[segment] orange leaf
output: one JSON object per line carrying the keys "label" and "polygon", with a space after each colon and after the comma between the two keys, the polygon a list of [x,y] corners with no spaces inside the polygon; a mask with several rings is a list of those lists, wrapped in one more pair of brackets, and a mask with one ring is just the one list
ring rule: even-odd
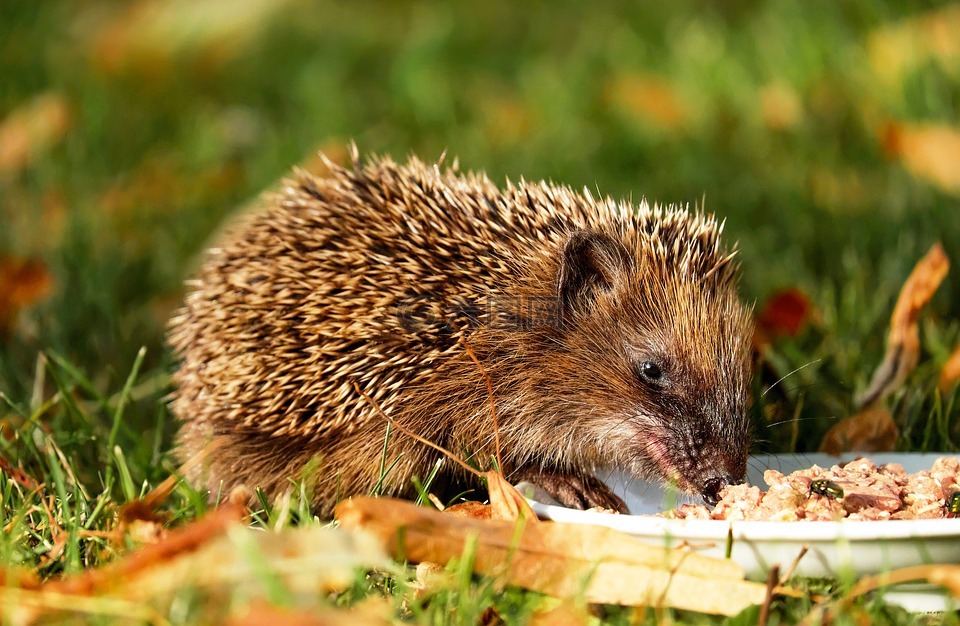
{"label": "orange leaf", "polygon": [[853,416],[846,418],[832,427],[825,435],[821,443],[820,451],[836,455],[846,451],[877,452],[893,450],[899,436],[899,430],[889,411],[885,408],[874,405]]}
{"label": "orange leaf", "polygon": [[476,501],[465,501],[447,507],[442,511],[446,514],[475,519],[493,519],[492,507],[488,504],[486,504]]}
{"label": "orange leaf", "polygon": [[946,588],[954,598],[960,598],[960,565],[939,565],[932,566],[927,578],[929,582],[940,585]]}
{"label": "orange leaf", "polygon": [[33,478],[21,470],[14,466],[4,457],[0,454],[0,471],[8,476],[22,487],[31,490],[39,488],[39,483]]}
{"label": "orange leaf", "polygon": [[917,323],[921,308],[930,300],[949,270],[949,260],[938,241],[917,264],[902,288],[892,315],[885,357],[874,373],[870,384],[857,400],[858,406],[863,407],[879,401],[887,394],[900,386],[916,365],[919,358],[919,331]]}
{"label": "orange leaf", "polygon": [[49,295],[52,288],[53,281],[45,264],[38,259],[0,258],[0,338],[10,334],[17,316],[21,309],[31,306]]}
{"label": "orange leaf", "polygon": [[891,123],[884,129],[883,138],[885,152],[900,159],[903,165],[912,175],[935,185],[943,191],[960,195],[960,168],[956,167],[960,160],[960,128],[943,125],[911,125]]}
{"label": "orange leaf", "polygon": [[615,78],[606,86],[606,97],[611,106],[641,120],[651,122],[667,130],[680,129],[686,125],[690,115],[671,83],[660,77],[649,75],[636,75],[626,74]]}
{"label": "orange leaf", "polygon": [[245,499],[241,498],[231,499],[222,507],[209,513],[204,517],[167,534],[160,542],[147,545],[133,552],[126,558],[98,569],[89,569],[79,574],[48,583],[44,589],[58,593],[81,594],[91,594],[124,582],[127,578],[171,560],[183,554],[193,552],[227,531],[228,526],[240,521],[249,511]]}
{"label": "orange leaf", "polygon": [[939,380],[939,387],[942,393],[947,393],[952,386],[955,385],[960,377],[960,346],[957,346],[941,369]]}

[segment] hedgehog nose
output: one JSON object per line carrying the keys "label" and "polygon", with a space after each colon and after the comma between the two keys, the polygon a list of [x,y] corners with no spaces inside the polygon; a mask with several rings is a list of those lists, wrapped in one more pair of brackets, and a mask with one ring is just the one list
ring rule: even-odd
{"label": "hedgehog nose", "polygon": [[701,491],[701,495],[703,499],[708,505],[713,506],[719,502],[720,498],[720,492],[729,485],[738,484],[742,483],[743,479],[738,479],[730,475],[713,477],[706,481]]}

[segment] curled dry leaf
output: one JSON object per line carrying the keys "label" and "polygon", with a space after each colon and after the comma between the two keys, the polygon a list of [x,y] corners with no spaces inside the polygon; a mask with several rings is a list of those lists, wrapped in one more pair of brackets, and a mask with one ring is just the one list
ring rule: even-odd
{"label": "curled dry leaf", "polygon": [[733,615],[750,605],[763,603],[766,595],[766,585],[744,581],[742,569],[733,561],[711,558],[689,552],[644,544],[622,533],[600,526],[551,523],[530,524],[526,521],[478,520],[447,515],[395,499],[360,497],[341,502],[336,509],[336,517],[344,528],[365,530],[377,536],[394,556],[416,562],[426,561],[444,563],[462,555],[471,537],[477,542],[472,561],[474,572],[502,577],[505,582],[562,598],[579,596],[592,603],[675,607],[707,613]]}
{"label": "curled dry leaf", "polygon": [[886,408],[877,405],[873,405],[834,425],[824,436],[821,442],[820,451],[836,455],[848,451],[871,452],[881,452],[893,450],[899,437],[899,429],[890,413]]}
{"label": "curled dry leaf", "polygon": [[866,593],[888,586],[925,580],[933,584],[942,586],[955,598],[960,598],[960,565],[923,565],[893,570],[861,579],[843,596],[825,608],[830,609],[838,613],[847,611],[852,605],[856,598]]}
{"label": "curled dry leaf", "polygon": [[944,395],[955,385],[960,381],[960,347],[959,345],[948,358],[941,370],[939,380],[939,388]]}
{"label": "curled dry leaf", "polygon": [[861,408],[879,401],[890,392],[898,388],[917,364],[920,346],[918,320],[921,309],[931,298],[948,272],[950,262],[938,241],[917,264],[902,288],[892,315],[884,360],[876,370],[868,387],[858,398],[857,403]]}
{"label": "curled dry leaf", "polygon": [[510,521],[522,519],[534,524],[539,523],[539,520],[528,502],[512,484],[498,471],[489,471],[483,473],[488,489],[492,518]]}

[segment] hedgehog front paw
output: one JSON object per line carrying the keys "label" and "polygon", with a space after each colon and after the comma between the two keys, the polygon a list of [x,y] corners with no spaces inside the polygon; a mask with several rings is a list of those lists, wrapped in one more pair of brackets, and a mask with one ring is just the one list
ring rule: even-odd
{"label": "hedgehog front paw", "polygon": [[583,510],[594,508],[610,509],[627,515],[629,511],[623,500],[612,492],[604,483],[592,475],[568,474],[535,468],[525,468],[511,474],[510,479],[515,482],[528,482],[541,489],[549,496],[565,507]]}

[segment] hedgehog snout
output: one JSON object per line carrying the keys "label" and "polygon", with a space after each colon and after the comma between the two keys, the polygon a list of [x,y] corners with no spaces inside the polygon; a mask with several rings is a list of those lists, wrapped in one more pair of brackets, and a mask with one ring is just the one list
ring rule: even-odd
{"label": "hedgehog snout", "polygon": [[700,494],[706,504],[713,506],[719,502],[721,491],[731,485],[740,484],[744,482],[743,478],[738,478],[732,475],[728,474],[726,475],[714,476],[706,480],[700,490]]}

